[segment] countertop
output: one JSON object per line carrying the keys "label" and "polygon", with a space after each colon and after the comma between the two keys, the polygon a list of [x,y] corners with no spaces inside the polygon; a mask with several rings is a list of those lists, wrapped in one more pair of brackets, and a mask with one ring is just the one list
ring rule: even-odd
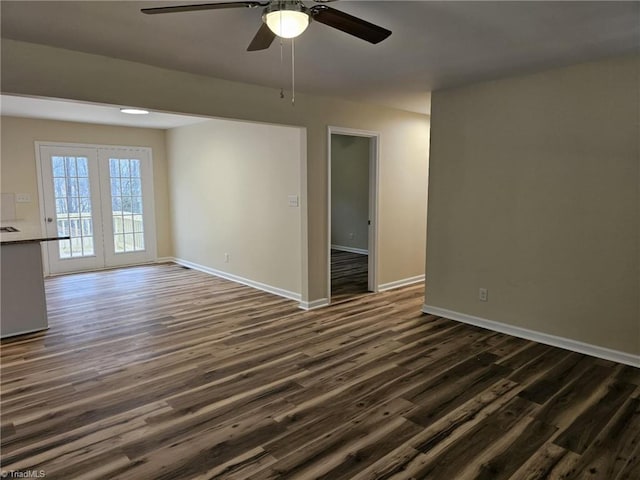
{"label": "countertop", "polygon": [[47,241],[66,240],[71,238],[69,236],[55,237],[31,237],[15,235],[15,233],[11,233],[5,234],[0,235],[0,245],[22,244],[31,243],[37,243]]}

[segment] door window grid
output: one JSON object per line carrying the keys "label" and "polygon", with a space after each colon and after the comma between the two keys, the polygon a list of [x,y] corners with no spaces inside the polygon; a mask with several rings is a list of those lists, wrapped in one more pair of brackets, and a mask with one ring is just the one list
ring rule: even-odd
{"label": "door window grid", "polygon": [[92,217],[88,168],[88,161],[87,157],[61,156],[53,156],[52,163],[57,232],[61,236],[71,236],[70,240],[59,241],[59,258],[64,259],[91,256],[95,255],[93,239],[93,221]]}
{"label": "door window grid", "polygon": [[143,206],[140,166],[140,160],[134,159],[110,158],[109,162],[112,208],[114,244],[115,253],[121,253],[145,250],[144,235]]}

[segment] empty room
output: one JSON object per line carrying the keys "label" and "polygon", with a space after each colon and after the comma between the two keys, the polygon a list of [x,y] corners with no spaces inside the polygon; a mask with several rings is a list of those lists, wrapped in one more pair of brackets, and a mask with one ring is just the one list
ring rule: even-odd
{"label": "empty room", "polygon": [[1,1],[1,222],[0,475],[6,478],[114,479],[343,479],[632,480],[640,474],[640,2],[243,1]]}

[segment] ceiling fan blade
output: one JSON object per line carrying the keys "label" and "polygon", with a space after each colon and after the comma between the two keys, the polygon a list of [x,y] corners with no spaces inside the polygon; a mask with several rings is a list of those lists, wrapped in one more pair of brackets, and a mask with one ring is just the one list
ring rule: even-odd
{"label": "ceiling fan blade", "polygon": [[260,27],[247,49],[247,51],[253,51],[264,50],[269,48],[276,36],[265,23],[262,23],[261,27]]}
{"label": "ceiling fan blade", "polygon": [[315,5],[308,10],[314,20],[374,44],[379,43],[391,35],[391,31],[346,13],[324,5]]}
{"label": "ceiling fan blade", "polygon": [[171,13],[197,11],[204,10],[226,9],[229,8],[252,8],[268,6],[269,2],[267,1],[262,2],[258,1],[239,1],[237,2],[231,2],[211,3],[201,4],[181,5],[147,8],[141,9],[141,12],[147,14],[154,14]]}

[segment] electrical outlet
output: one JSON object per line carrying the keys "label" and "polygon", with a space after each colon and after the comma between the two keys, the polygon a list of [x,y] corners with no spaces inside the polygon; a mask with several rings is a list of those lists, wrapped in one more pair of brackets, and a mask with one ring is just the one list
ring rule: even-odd
{"label": "electrical outlet", "polygon": [[487,302],[488,300],[488,289],[484,288],[480,288],[479,290],[478,297],[480,301]]}
{"label": "electrical outlet", "polygon": [[229,263],[230,259],[230,255],[229,253],[225,253],[224,256],[224,261],[225,263]]}
{"label": "electrical outlet", "polygon": [[31,201],[31,195],[28,193],[16,193],[15,196],[15,202],[18,203],[30,203]]}
{"label": "electrical outlet", "polygon": [[350,232],[349,235],[349,239],[354,239],[355,235],[355,233],[354,232]]}

